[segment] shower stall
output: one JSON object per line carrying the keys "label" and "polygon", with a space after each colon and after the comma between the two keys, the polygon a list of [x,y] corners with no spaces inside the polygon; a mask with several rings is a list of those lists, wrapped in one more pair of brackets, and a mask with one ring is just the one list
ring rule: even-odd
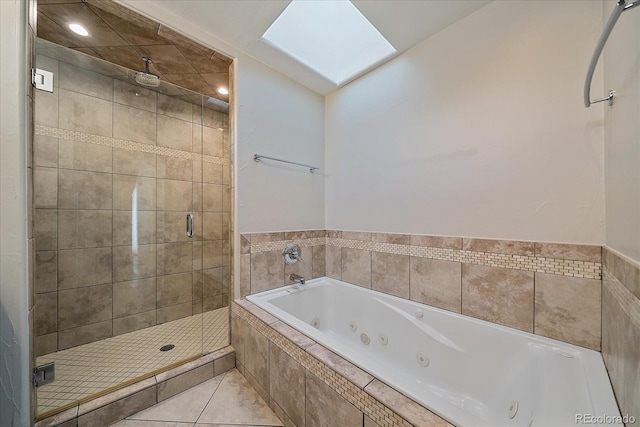
{"label": "shower stall", "polygon": [[[150,72],[160,75],[159,85],[141,84],[153,79],[136,79],[136,73],[146,65],[141,56],[130,52],[146,50],[129,45],[125,48],[79,45],[59,26],[54,26],[57,14],[69,15],[69,8],[54,9],[55,4],[39,8],[36,68],[53,73],[53,92],[35,90],[34,174],[35,296],[35,329],[34,346],[37,366],[55,363],[55,381],[37,388],[37,418],[43,418],[79,403],[229,345],[229,304],[231,284],[231,207],[232,195],[228,97],[214,93],[210,86],[202,86],[202,93],[169,82],[188,81],[152,67]],[[203,66],[188,56],[199,48],[166,29],[152,51],[160,52],[158,46],[174,46],[197,74]],[[126,19],[143,28],[142,17],[111,9],[90,9],[86,2],[71,6],[82,7],[109,23],[113,31],[126,38],[114,23]],[[215,56],[217,85],[228,88],[230,59]],[[122,67],[130,58],[138,66]]]}

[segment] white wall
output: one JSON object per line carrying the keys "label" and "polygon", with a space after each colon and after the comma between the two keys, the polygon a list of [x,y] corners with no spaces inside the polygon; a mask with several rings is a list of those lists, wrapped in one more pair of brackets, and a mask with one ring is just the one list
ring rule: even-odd
{"label": "white wall", "polygon": [[[237,127],[236,131],[237,151],[237,189],[238,229],[241,233],[291,230],[324,229],[324,98],[253,59],[243,55],[237,61]],[[321,167],[319,172],[311,173],[306,168],[265,160],[257,163],[252,159],[255,153]]]}
{"label": "white wall", "polygon": [[[605,107],[605,120],[606,220],[607,245],[640,263],[640,10],[632,9],[621,16],[606,45],[604,53],[604,86],[606,90],[614,89],[616,93],[613,107]],[[607,0],[603,2],[605,18],[609,16],[616,2]]]}
{"label": "white wall", "polygon": [[[602,27],[602,5],[592,1],[496,1],[430,38],[376,70],[326,98],[326,227],[340,229],[600,244],[604,242],[604,208],[602,107],[583,108],[582,91],[586,68]],[[601,74],[596,75],[593,93],[602,93]]]}
{"label": "white wall", "polygon": [[30,426],[30,374],[31,368],[29,338],[29,296],[27,278],[28,259],[27,254],[27,213],[26,178],[27,174],[25,122],[25,79],[27,71],[25,66],[26,2],[20,0],[0,1],[0,238],[0,427]]}

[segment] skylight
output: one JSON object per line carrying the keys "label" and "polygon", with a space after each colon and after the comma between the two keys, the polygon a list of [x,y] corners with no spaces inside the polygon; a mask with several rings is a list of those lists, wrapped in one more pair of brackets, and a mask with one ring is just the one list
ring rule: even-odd
{"label": "skylight", "polygon": [[293,0],[261,37],[265,41],[304,64],[338,85],[371,66],[392,55],[396,50],[359,11],[349,0],[327,0],[317,1]]}

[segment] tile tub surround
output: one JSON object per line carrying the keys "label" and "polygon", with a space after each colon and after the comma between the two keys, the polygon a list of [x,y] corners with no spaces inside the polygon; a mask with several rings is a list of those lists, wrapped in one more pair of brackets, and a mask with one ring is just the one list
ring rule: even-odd
{"label": "tile tub surround", "polygon": [[236,352],[236,367],[270,406],[286,426],[308,427],[326,425],[363,426],[451,426],[447,422],[413,401],[307,337],[246,300],[237,300],[232,303],[232,344]]}
{"label": "tile tub surround", "polygon": [[[36,254],[35,288],[36,354],[41,355],[216,309],[228,305],[230,282],[230,171],[228,115],[68,64],[39,54],[37,66],[54,72],[54,93],[35,91],[34,185]],[[183,232],[186,212],[195,212],[195,237],[189,240]],[[137,233],[131,233],[134,220],[137,224]]]}
{"label": "tile tub surround", "polygon": [[[326,276],[415,301],[596,350],[601,349],[601,247],[597,246],[415,235],[341,231],[316,231],[309,231],[244,234],[240,235],[240,296],[244,296],[288,284],[289,271],[310,278]],[[304,262],[285,267],[281,255],[282,249],[292,240],[302,247]]]}
{"label": "tile tub surround", "polygon": [[622,415],[630,415],[640,420],[640,353],[639,349],[640,337],[640,266],[605,246],[603,253],[602,328],[602,353],[620,409]]}
{"label": "tile tub surround", "polygon": [[228,346],[193,361],[156,374],[88,401],[83,402],[62,412],[40,420],[36,423],[34,427],[44,427],[65,426],[85,427],[108,426],[142,410],[152,406],[223,373],[233,369],[235,365],[235,353],[232,347]]}

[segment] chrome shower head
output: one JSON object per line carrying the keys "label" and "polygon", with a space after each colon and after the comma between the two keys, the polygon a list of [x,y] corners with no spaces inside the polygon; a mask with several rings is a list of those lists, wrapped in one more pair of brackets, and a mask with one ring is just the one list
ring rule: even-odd
{"label": "chrome shower head", "polygon": [[153,62],[150,58],[142,57],[145,62],[145,70],[142,72],[137,72],[134,74],[136,82],[144,86],[153,87],[157,87],[160,85],[160,81],[159,76],[154,74],[149,71],[149,64]]}

